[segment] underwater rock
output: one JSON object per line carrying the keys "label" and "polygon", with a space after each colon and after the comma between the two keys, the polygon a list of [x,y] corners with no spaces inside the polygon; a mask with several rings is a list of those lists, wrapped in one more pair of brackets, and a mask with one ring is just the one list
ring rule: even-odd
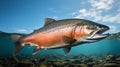
{"label": "underwater rock", "polygon": [[47,65],[43,63],[44,64],[42,64],[38,67],[47,67]]}
{"label": "underwater rock", "polygon": [[110,59],[115,56],[113,55],[107,55],[106,58],[110,58]]}
{"label": "underwater rock", "polygon": [[111,63],[107,63],[102,66],[104,67],[120,67],[120,64]]}
{"label": "underwater rock", "polygon": [[34,67],[34,64],[30,62],[22,62],[18,63],[15,67]]}
{"label": "underwater rock", "polygon": [[120,55],[117,55],[116,59],[116,63],[120,64]]}
{"label": "underwater rock", "polygon": [[11,64],[16,64],[20,61],[15,57],[11,58],[8,58],[8,62]]}
{"label": "underwater rock", "polygon": [[87,62],[87,67],[92,67],[97,63],[93,62],[89,62],[88,64]]}
{"label": "underwater rock", "polygon": [[63,60],[52,60],[48,61],[50,63],[46,63],[52,65],[54,67],[56,67],[61,66],[61,67],[67,64],[67,62]]}
{"label": "underwater rock", "polygon": [[37,59],[33,59],[33,60],[30,61],[35,64],[39,63]]}
{"label": "underwater rock", "polygon": [[12,58],[1,58],[0,60],[0,64],[4,66],[2,67],[7,67],[5,66],[11,67],[15,67],[13,66],[17,65],[18,61],[15,57],[10,57]]}
{"label": "underwater rock", "polygon": [[0,67],[4,67],[1,63],[0,66]]}
{"label": "underwater rock", "polygon": [[1,65],[4,61],[5,62],[4,58],[0,58],[0,63]]}
{"label": "underwater rock", "polygon": [[115,61],[119,61],[120,63],[120,57],[115,59],[117,60]]}
{"label": "underwater rock", "polygon": [[80,67],[87,67],[87,65],[85,64],[80,64]]}
{"label": "underwater rock", "polygon": [[92,67],[103,67],[103,65],[101,64],[97,65],[93,65]]}
{"label": "underwater rock", "polygon": [[47,60],[45,58],[41,58],[40,60],[39,58],[39,62],[45,62]]}
{"label": "underwater rock", "polygon": [[60,66],[64,64],[64,63],[57,61],[52,63],[55,65]]}
{"label": "underwater rock", "polygon": [[81,64],[82,63],[79,59],[75,59],[77,60],[72,61],[72,63],[77,64]]}
{"label": "underwater rock", "polygon": [[22,67],[113,67],[111,66],[116,67],[120,67],[120,55],[113,55],[111,54],[102,56],[98,56],[82,55],[70,55],[66,56],[59,54],[55,54],[55,57],[54,54],[53,54],[51,55],[49,56],[51,57],[46,57],[49,55],[43,56],[39,56],[37,57],[35,56],[20,58],[19,62],[16,58],[4,58],[0,59],[0,66],[3,67],[1,66],[6,67],[19,67],[17,66]]}
{"label": "underwater rock", "polygon": [[117,58],[113,55],[107,55],[106,60],[108,62],[117,60],[115,59]]}

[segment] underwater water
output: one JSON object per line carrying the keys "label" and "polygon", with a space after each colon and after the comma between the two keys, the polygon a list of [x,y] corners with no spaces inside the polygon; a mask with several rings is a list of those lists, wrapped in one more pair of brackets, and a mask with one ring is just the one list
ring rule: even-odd
{"label": "underwater water", "polygon": [[[60,49],[41,50],[34,56],[31,55],[35,47],[28,47],[28,45],[24,45],[26,46],[18,53],[17,57],[14,56],[14,45],[10,36],[5,34],[6,35],[2,34],[1,36],[0,34],[0,65],[3,65],[1,67],[7,66],[18,67],[16,66],[25,67],[51,67],[49,66],[54,67],[72,67],[70,66],[77,67],[120,67],[120,39],[116,38],[120,35],[116,36],[115,34],[114,36],[112,35],[107,39],[102,40],[97,42],[84,44],[81,44],[77,46],[73,47],[68,55],[65,54],[62,48]],[[8,62],[7,64],[3,62]],[[99,66],[102,65],[104,66]],[[9,58],[10,57],[12,58]],[[6,58],[8,59],[5,59]],[[13,65],[14,64],[16,65]]]}
{"label": "underwater water", "polygon": [[14,46],[12,40],[10,36],[5,34],[6,35],[2,34],[0,36],[0,57],[9,57],[13,56]]}

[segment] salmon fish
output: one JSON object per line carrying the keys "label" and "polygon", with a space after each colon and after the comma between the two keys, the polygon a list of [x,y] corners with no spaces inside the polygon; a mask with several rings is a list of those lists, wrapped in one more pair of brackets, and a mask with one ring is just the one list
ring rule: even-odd
{"label": "salmon fish", "polygon": [[33,32],[29,34],[24,36],[23,35],[15,34],[10,36],[13,38],[13,39],[15,43],[15,52],[19,52],[19,49],[24,46],[26,45],[24,44],[29,44],[30,48],[32,46],[36,46],[35,50],[33,54],[33,55],[37,53],[39,51],[37,50],[43,49],[47,50],[48,49],[63,48],[65,53],[69,53],[72,47],[75,46],[80,45],[86,43],[90,43],[98,41],[103,39],[107,37],[109,35],[107,34],[102,34],[106,31],[109,30],[109,27],[98,23],[93,22],[88,20],[82,19],[69,19],[57,20],[50,18],[46,18],[45,21],[45,23],[43,27],[39,29],[38,29]]}

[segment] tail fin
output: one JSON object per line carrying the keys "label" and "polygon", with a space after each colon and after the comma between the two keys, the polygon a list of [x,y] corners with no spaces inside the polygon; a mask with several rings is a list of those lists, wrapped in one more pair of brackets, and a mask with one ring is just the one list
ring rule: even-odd
{"label": "tail fin", "polygon": [[15,45],[14,50],[16,51],[14,52],[16,56],[17,52],[18,54],[19,52],[23,47],[20,42],[21,39],[27,35],[25,34],[13,33],[10,34],[10,35]]}
{"label": "tail fin", "polygon": [[21,39],[25,36],[27,35],[25,34],[13,33],[9,33],[1,32],[0,30],[0,35],[7,35],[11,37],[14,44],[14,54],[15,52],[14,56],[15,55],[23,48],[20,43],[20,39]]}

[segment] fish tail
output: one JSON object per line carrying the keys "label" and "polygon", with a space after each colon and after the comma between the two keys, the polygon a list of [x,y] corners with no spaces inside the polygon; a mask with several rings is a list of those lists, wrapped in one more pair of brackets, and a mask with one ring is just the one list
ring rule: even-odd
{"label": "fish tail", "polygon": [[17,55],[23,47],[21,44],[20,40],[27,35],[24,34],[12,33],[10,35],[13,41],[14,45],[14,55]]}
{"label": "fish tail", "polygon": [[7,36],[11,38],[13,43],[14,43],[14,57],[22,48],[22,46],[20,42],[21,39],[27,35],[25,34],[13,33],[8,33],[0,31],[0,35],[3,36],[1,35]]}

